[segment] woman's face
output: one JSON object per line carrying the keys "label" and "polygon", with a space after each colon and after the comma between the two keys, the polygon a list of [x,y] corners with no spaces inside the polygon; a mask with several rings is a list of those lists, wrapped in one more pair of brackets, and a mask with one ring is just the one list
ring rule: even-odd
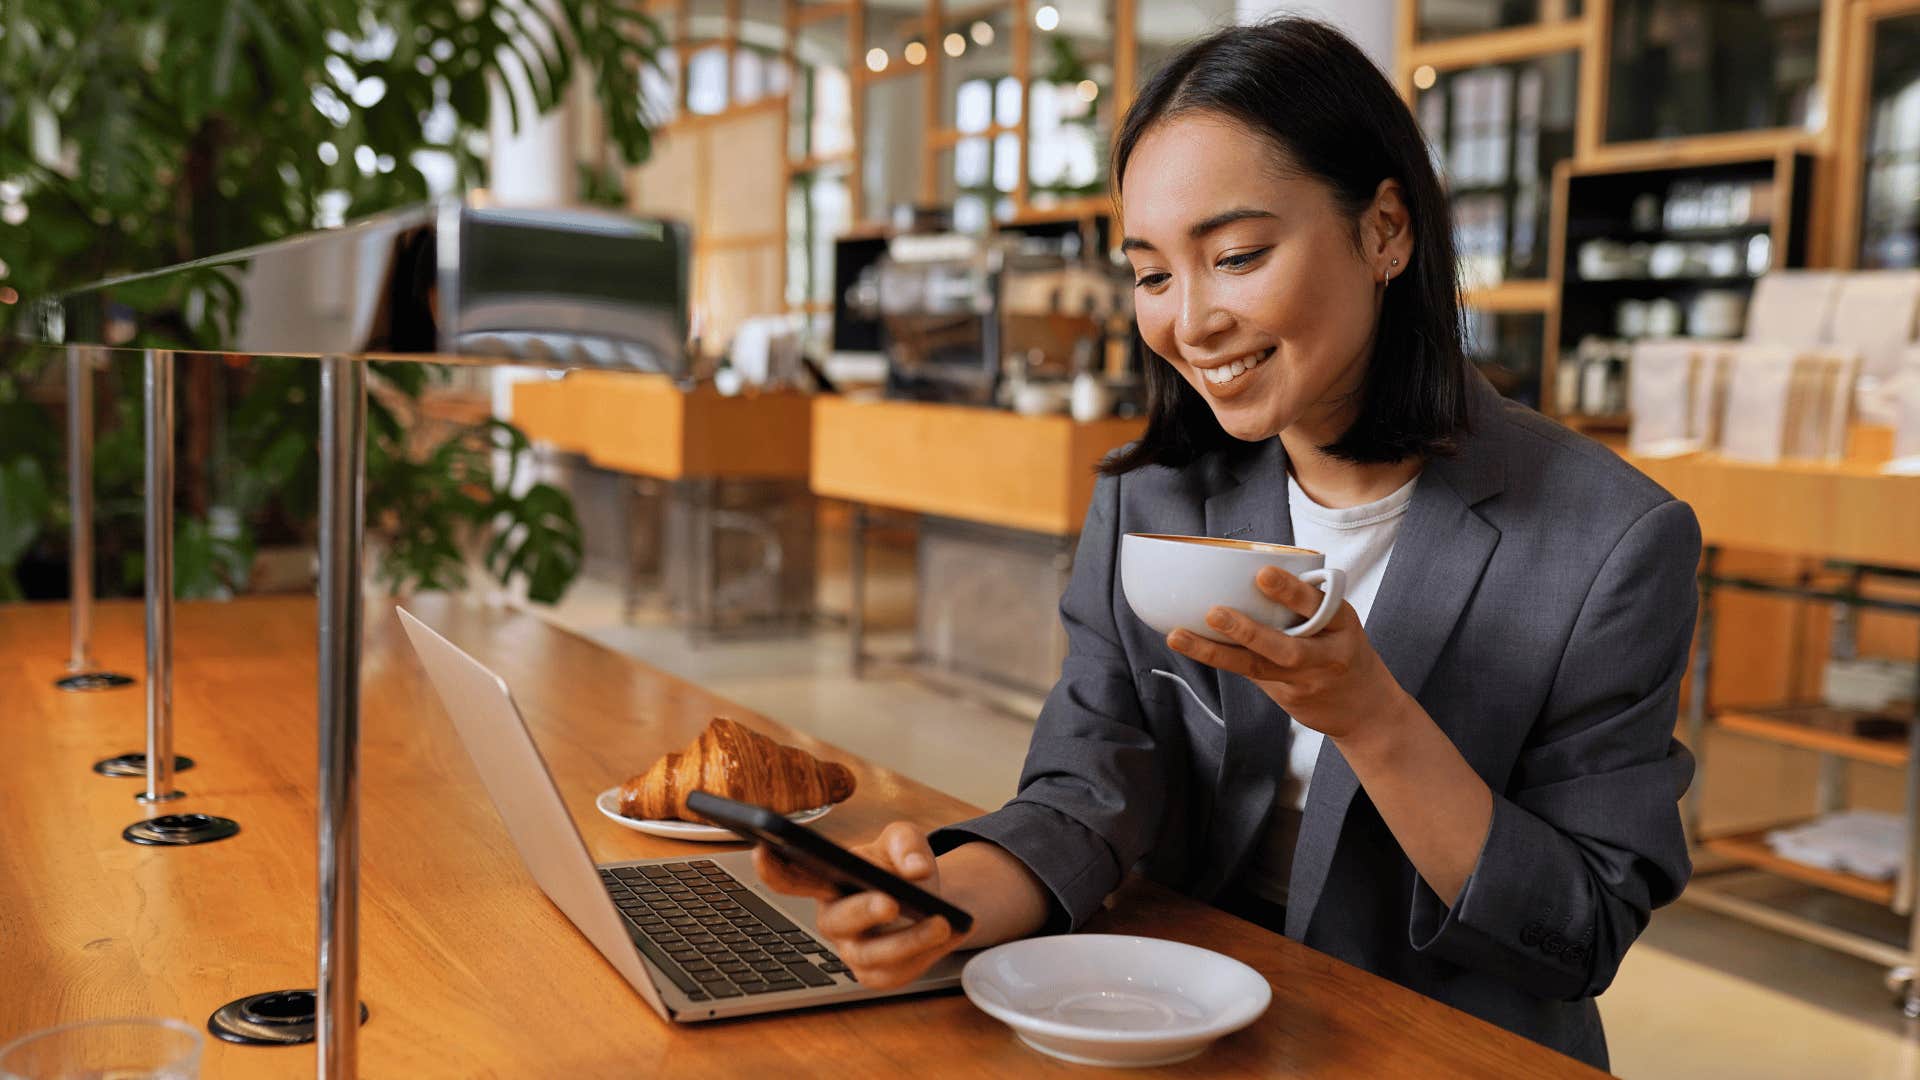
{"label": "woman's face", "polygon": [[1256,442],[1297,426],[1319,444],[1342,435],[1355,414],[1381,304],[1383,275],[1406,269],[1412,245],[1397,184],[1387,180],[1359,222],[1359,234],[1324,182],[1292,172],[1268,139],[1225,117],[1201,111],[1156,124],[1137,144],[1127,163],[1122,190],[1125,250],[1134,270],[1136,317],[1145,343],[1201,394],[1229,435]]}

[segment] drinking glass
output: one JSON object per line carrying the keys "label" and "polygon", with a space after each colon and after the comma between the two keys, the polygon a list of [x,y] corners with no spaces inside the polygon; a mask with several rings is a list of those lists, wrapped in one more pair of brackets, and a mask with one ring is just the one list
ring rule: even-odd
{"label": "drinking glass", "polygon": [[0,1080],[197,1080],[203,1041],[199,1031],[180,1021],[163,1018],[123,1018],[78,1022],[31,1033],[0,1048]]}

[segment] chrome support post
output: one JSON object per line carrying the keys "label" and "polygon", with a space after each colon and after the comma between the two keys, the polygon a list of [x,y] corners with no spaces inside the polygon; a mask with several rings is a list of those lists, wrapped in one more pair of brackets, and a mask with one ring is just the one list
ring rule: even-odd
{"label": "chrome support post", "polygon": [[362,625],[362,549],[367,401],[365,366],[347,357],[330,356],[321,361],[321,435],[319,623],[319,887],[317,1012],[318,1076],[331,1079],[357,1077],[358,949],[358,759]]}
{"label": "chrome support post", "polygon": [[60,689],[75,692],[120,688],[134,682],[128,675],[96,670],[91,651],[93,592],[93,513],[92,480],[94,444],[93,387],[97,348],[77,345],[67,349],[67,401],[68,479],[70,516],[70,653],[66,675],[55,683]]}
{"label": "chrome support post", "polygon": [[173,750],[172,707],[173,628],[174,357],[171,351],[150,349],[144,355],[145,495],[146,749],[145,754],[145,789],[136,798],[146,805],[174,800],[185,794],[174,787],[175,757]]}

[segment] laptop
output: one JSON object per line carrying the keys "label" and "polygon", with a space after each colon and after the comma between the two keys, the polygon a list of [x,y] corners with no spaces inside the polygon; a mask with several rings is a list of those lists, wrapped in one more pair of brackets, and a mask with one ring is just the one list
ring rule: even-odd
{"label": "laptop", "polygon": [[966,956],[948,955],[913,983],[888,991],[860,985],[827,945],[812,934],[816,902],[774,893],[760,885],[748,850],[731,849],[703,857],[679,857],[594,864],[504,680],[407,611],[396,610],[523,861],[547,896],[658,1014],[673,1022],[695,1022],[948,989],[958,985]]}

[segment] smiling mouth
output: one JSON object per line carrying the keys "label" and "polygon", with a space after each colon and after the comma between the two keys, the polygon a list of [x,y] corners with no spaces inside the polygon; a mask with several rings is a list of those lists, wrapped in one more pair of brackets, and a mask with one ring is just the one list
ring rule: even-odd
{"label": "smiling mouth", "polygon": [[1209,386],[1223,388],[1233,384],[1249,373],[1261,367],[1270,360],[1274,352],[1273,347],[1227,364],[1209,368],[1196,368],[1200,376]]}

